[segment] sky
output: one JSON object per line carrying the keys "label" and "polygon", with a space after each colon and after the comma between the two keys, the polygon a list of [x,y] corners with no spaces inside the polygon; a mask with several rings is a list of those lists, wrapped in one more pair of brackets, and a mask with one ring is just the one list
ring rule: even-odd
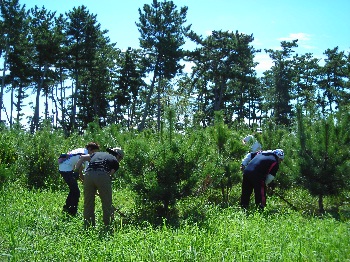
{"label": "sky", "polygon": [[[262,52],[257,54],[255,59],[259,64],[256,68],[258,75],[271,67],[272,63],[264,49],[279,50],[281,41],[290,41],[298,38],[298,48],[293,49],[298,54],[312,53],[314,57],[322,59],[324,51],[338,46],[340,51],[350,52],[350,0],[214,0],[172,0],[178,8],[188,6],[186,26],[191,24],[191,30],[204,37],[208,36],[212,30],[231,31],[253,35],[254,39],[252,44],[256,50],[261,48]],[[110,38],[111,42],[116,43],[116,47],[124,50],[129,47],[138,48],[140,35],[135,22],[139,22],[139,14],[138,9],[142,9],[144,4],[152,4],[153,0],[131,0],[125,1],[113,0],[19,0],[19,5],[26,5],[26,9],[38,6],[59,14],[64,14],[84,4],[91,14],[97,15],[96,19],[101,25],[102,30],[109,30],[107,34]],[[191,44],[186,44],[190,48]]]}

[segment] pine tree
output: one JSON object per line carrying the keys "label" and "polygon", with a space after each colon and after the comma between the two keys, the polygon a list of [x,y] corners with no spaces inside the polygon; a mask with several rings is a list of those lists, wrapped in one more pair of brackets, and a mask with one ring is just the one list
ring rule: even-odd
{"label": "pine tree", "polygon": [[307,53],[307,54],[299,56],[298,54],[293,57],[294,62],[293,77],[293,97],[296,101],[296,105],[299,106],[300,105],[303,109],[303,113],[306,115],[313,115],[317,109],[317,97],[316,95],[317,83],[319,76],[319,64],[320,59],[314,58],[311,53]]}
{"label": "pine tree", "polygon": [[193,84],[196,90],[198,98],[198,106],[204,114],[203,122],[207,125],[212,124],[214,117],[214,112],[221,110],[225,113],[225,122],[230,123],[236,114],[240,123],[246,117],[251,117],[250,112],[254,112],[256,108],[253,102],[258,100],[256,89],[258,83],[253,69],[255,65],[253,60],[256,50],[250,44],[254,39],[252,35],[248,35],[237,32],[212,31],[211,35],[204,39],[192,32],[190,38],[200,46],[188,54],[196,65],[193,68]]}
{"label": "pine tree", "polygon": [[349,175],[350,169],[349,156],[349,151],[347,147],[349,140],[348,130],[350,123],[350,117],[348,113],[339,114],[338,117],[331,115],[326,119],[313,120],[309,118],[304,117],[299,108],[298,113],[298,134],[300,145],[300,150],[299,154],[300,160],[300,180],[302,184],[309,191],[311,195],[318,197],[319,211],[324,212],[323,200],[325,196],[337,196],[344,190],[349,187]]}
{"label": "pine tree", "polygon": [[127,121],[126,125],[129,129],[135,126],[135,122],[137,115],[137,109],[139,109],[141,105],[140,99],[141,87],[145,85],[142,79],[143,74],[142,66],[140,66],[140,62],[142,54],[140,50],[134,50],[129,48],[125,52],[121,52],[120,57],[119,55],[120,63],[119,76],[117,80],[118,85],[112,90],[112,97],[114,102],[113,115],[113,122],[123,124],[124,116],[127,116],[126,122]]}
{"label": "pine tree", "polygon": [[145,105],[141,122],[138,127],[139,130],[143,130],[145,126],[149,111],[152,107],[151,102],[155,86],[157,89],[157,96],[156,100],[157,114],[157,129],[160,130],[160,119],[163,109],[161,104],[162,94],[166,93],[163,89],[167,87],[166,82],[172,79],[177,73],[181,72],[183,66],[179,62],[183,57],[183,53],[181,46],[185,44],[185,36],[191,26],[184,27],[186,21],[187,7],[182,7],[179,11],[173,1],[166,1],[160,2],[153,0],[152,5],[145,4],[142,12],[139,8],[140,19],[136,24],[141,35],[140,40],[140,46],[147,55],[147,59],[145,63],[148,72],[153,74]]}
{"label": "pine tree", "polygon": [[109,97],[111,89],[111,77],[110,72],[115,66],[113,62],[116,55],[113,48],[115,44],[111,44],[109,38],[105,36],[107,30],[101,30],[101,26],[97,21],[96,15],[89,13],[86,6],[83,5],[74,9],[67,14],[68,18],[66,30],[66,45],[68,58],[71,62],[68,68],[70,77],[73,81],[74,86],[73,88],[70,115],[70,126],[74,131],[78,122],[81,128],[86,128],[88,124],[98,118],[101,124],[105,126],[109,105],[107,99]]}
{"label": "pine tree", "polygon": [[319,86],[327,100],[325,101],[329,112],[332,113],[336,110],[333,109],[338,109],[339,105],[348,103],[349,93],[349,89],[346,85],[345,78],[346,80],[346,65],[347,63],[344,51],[339,51],[337,47],[333,49],[327,49],[324,53],[327,57],[325,60],[325,66],[321,67],[320,74],[321,79],[319,82]]}
{"label": "pine tree", "polygon": [[30,128],[31,132],[38,130],[40,119],[39,120],[40,108],[40,97],[42,92],[46,99],[45,118],[47,118],[48,112],[47,106],[48,100],[48,96],[51,92],[52,85],[56,77],[54,72],[52,66],[56,64],[61,42],[59,37],[56,37],[55,24],[55,17],[56,13],[49,11],[43,7],[41,9],[36,6],[30,10],[30,32],[31,44],[33,48],[33,55],[31,60],[32,76],[33,82],[35,85],[36,95],[34,109],[34,114],[32,119]]}
{"label": "pine tree", "polygon": [[[4,65],[3,65],[0,95],[0,119],[2,119],[2,110],[5,87],[10,85],[11,91],[11,105],[9,121],[12,127],[12,119],[13,105],[16,104],[17,116],[17,124],[21,121],[23,101],[26,96],[25,92],[28,87],[29,83],[28,79],[30,78],[29,69],[29,59],[31,56],[31,50],[28,39],[28,23],[27,14],[24,6],[21,7],[18,0],[2,0],[0,3],[2,21],[0,21],[1,30],[0,49],[0,54],[3,59]],[[16,97],[18,101],[14,102],[14,97]],[[8,75],[5,74],[9,71]]]}
{"label": "pine tree", "polygon": [[297,46],[297,40],[294,40],[290,42],[282,41],[281,44],[282,50],[278,50],[276,51],[271,49],[265,50],[273,61],[274,65],[272,66],[270,75],[272,78],[270,83],[272,84],[271,88],[271,92],[273,95],[273,112],[275,120],[278,124],[289,126],[291,123],[292,114],[291,97],[293,71],[293,62],[290,58],[293,52],[292,48]]}

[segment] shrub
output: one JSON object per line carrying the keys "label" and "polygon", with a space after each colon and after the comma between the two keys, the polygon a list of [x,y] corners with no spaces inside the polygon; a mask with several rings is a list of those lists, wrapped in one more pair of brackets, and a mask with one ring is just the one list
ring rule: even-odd
{"label": "shrub", "polygon": [[36,134],[31,135],[26,143],[26,147],[23,147],[22,151],[23,157],[22,159],[24,168],[26,172],[26,181],[29,188],[57,188],[60,183],[59,177],[60,178],[57,165],[57,156],[56,145],[60,144],[61,140],[59,136],[56,136],[56,132],[51,130],[51,128],[45,126],[40,130],[35,133]]}
{"label": "shrub", "polygon": [[323,201],[324,196],[338,196],[345,190],[349,188],[349,173],[350,171],[348,143],[350,137],[348,133],[348,129],[350,125],[350,115],[348,114],[337,119],[333,115],[329,116],[325,119],[314,121],[310,119],[304,118],[300,112],[298,112],[298,118],[299,128],[298,132],[300,144],[299,162],[301,173],[300,182],[307,188],[311,195],[318,196],[319,208],[319,212],[324,212]]}
{"label": "shrub", "polygon": [[12,180],[16,179],[16,175],[17,163],[19,158],[20,150],[20,143],[25,137],[23,132],[19,130],[14,130],[16,129],[10,130],[2,127],[0,134],[0,174],[0,185],[4,183],[9,180]]}

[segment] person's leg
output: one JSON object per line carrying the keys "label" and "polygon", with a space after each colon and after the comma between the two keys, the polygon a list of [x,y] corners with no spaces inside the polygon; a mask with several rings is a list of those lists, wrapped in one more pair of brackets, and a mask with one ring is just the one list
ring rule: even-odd
{"label": "person's leg", "polygon": [[84,222],[85,228],[89,227],[90,225],[95,226],[95,196],[97,188],[94,182],[94,178],[95,174],[91,173],[87,173],[84,178],[84,213],[83,211],[84,218]]}
{"label": "person's leg", "polygon": [[[63,207],[63,211],[65,212],[69,212],[68,205],[69,200],[70,196],[70,194],[69,196],[70,192],[69,190],[68,196],[66,198],[65,205]],[[60,170],[60,173],[62,177],[68,186],[67,180],[67,176],[68,178],[67,172],[61,172]]]}
{"label": "person's leg", "polygon": [[266,206],[266,193],[265,182],[262,180],[256,180],[258,181],[254,181],[254,186],[255,202],[256,206],[262,209]]}
{"label": "person's leg", "polygon": [[241,200],[241,207],[247,209],[249,206],[250,198],[253,191],[253,187],[247,174],[244,174],[243,177],[242,187]]}
{"label": "person's leg", "polygon": [[67,184],[69,188],[69,192],[67,197],[65,207],[64,205],[63,210],[68,212],[68,213],[72,215],[76,215],[77,213],[78,204],[80,196],[80,192],[77,181],[76,177],[75,177],[73,172],[60,172],[63,178]]}
{"label": "person's leg", "polygon": [[113,212],[112,201],[112,184],[109,175],[105,174],[100,174],[99,177],[98,181],[96,181],[97,186],[101,200],[103,213],[103,221],[105,226],[106,226],[110,225],[111,221],[111,217]]}

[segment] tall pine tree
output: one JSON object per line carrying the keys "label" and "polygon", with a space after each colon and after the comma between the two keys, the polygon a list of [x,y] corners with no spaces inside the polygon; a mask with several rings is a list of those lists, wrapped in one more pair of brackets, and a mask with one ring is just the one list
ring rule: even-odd
{"label": "tall pine tree", "polygon": [[315,120],[302,115],[301,109],[298,109],[298,134],[300,145],[300,150],[299,154],[300,160],[299,164],[300,168],[300,181],[305,188],[309,191],[311,195],[318,197],[319,211],[324,212],[324,206],[323,201],[325,196],[336,196],[340,194],[345,190],[349,188],[350,172],[350,154],[348,149],[348,145],[350,138],[348,131],[350,124],[350,116],[348,112],[339,113],[337,117],[332,115],[325,119]]}
{"label": "tall pine tree", "polygon": [[140,45],[147,54],[147,59],[146,64],[148,73],[152,73],[153,75],[145,104],[141,122],[138,127],[139,130],[143,130],[146,124],[146,120],[148,116],[154,92],[155,85],[157,89],[156,106],[157,104],[157,129],[160,130],[160,119],[163,109],[161,104],[162,94],[166,93],[164,89],[167,85],[161,84],[170,80],[178,73],[182,70],[183,66],[179,63],[183,56],[183,51],[181,48],[185,43],[185,36],[191,26],[184,26],[188,8],[183,6],[179,11],[173,1],[166,1],[160,2],[153,0],[152,5],[145,4],[142,11],[139,8],[139,23],[136,24],[141,35],[140,40]]}
{"label": "tall pine tree", "polygon": [[294,40],[290,42],[282,41],[281,44],[282,50],[275,50],[269,49],[264,51],[268,53],[274,64],[271,69],[271,73],[270,76],[272,77],[271,82],[272,86],[270,86],[272,93],[273,105],[273,113],[276,123],[288,126],[292,123],[290,121],[292,117],[291,94],[292,87],[293,67],[293,61],[290,59],[293,52],[292,48],[297,46],[297,40]]}

